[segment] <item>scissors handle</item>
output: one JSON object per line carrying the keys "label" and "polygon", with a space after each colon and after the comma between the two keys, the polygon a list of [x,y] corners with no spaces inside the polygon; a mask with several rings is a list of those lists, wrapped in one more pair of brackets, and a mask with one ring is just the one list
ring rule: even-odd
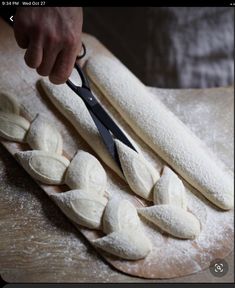
{"label": "scissors handle", "polygon": [[81,88],[85,88],[89,90],[90,90],[89,82],[88,81],[80,66],[78,66],[80,65],[76,63],[75,62],[74,67],[77,71],[80,77],[82,84],[81,82],[81,86],[75,85],[69,78],[66,82],[71,89],[75,92],[78,90],[76,89],[83,87]]}

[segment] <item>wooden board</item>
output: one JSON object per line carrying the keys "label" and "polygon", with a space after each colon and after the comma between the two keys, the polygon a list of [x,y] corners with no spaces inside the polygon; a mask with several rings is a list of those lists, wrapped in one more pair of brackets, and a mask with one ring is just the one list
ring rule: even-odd
{"label": "wooden board", "polygon": [[[183,240],[177,240],[167,236],[158,231],[156,231],[161,239],[160,243],[155,243],[154,242],[156,248],[159,244],[161,245],[161,249],[154,250],[156,254],[152,254],[150,262],[149,257],[144,260],[138,261],[121,261],[115,257],[111,257],[104,253],[102,255],[111,265],[123,272],[141,277],[152,278],[170,278],[197,272],[209,266],[210,261],[215,258],[222,258],[230,252],[232,248],[233,238],[233,232],[231,229],[231,223],[227,223],[228,225],[222,231],[226,237],[212,243],[217,245],[216,246],[206,247],[208,248],[203,250],[193,241],[188,241],[183,243],[191,243],[192,250],[196,251],[194,258],[185,256],[183,260],[181,256],[174,260],[174,251],[172,250],[173,255],[172,255],[171,259],[166,259],[166,249],[170,247],[174,247],[174,241],[178,242]],[[220,215],[231,214],[233,212],[222,212],[211,205],[195,191],[194,192],[200,200],[199,200],[215,212],[217,216]],[[21,150],[27,148],[20,145],[11,143],[6,141],[3,141],[4,146],[9,150],[12,155],[18,150]],[[86,238],[90,240],[101,236],[95,232],[76,226]],[[58,191],[64,190],[64,187],[60,187],[40,185],[49,196],[52,188]],[[109,176],[116,181],[117,185],[123,188],[125,184],[115,175],[110,171],[108,171]],[[211,90],[204,93],[232,93],[232,89],[217,90]],[[52,110],[52,114],[56,113],[60,121],[64,122],[66,120],[54,110],[53,106],[48,103],[49,110]],[[31,85],[34,90],[35,88],[35,79],[30,79],[32,82],[25,80],[25,83],[19,83],[24,86]],[[16,79],[12,78],[13,83],[15,83],[15,87],[12,87],[15,93],[21,88],[17,84],[17,76]],[[80,147],[90,152],[89,147],[84,143],[82,139],[79,139],[79,144],[82,143]],[[33,115],[26,108],[23,113],[29,120]],[[205,95],[199,90],[195,91],[190,91],[185,91],[182,95],[186,95],[184,93],[192,93],[201,95]],[[45,96],[42,95],[42,92],[37,89],[37,94],[45,101]],[[137,205],[136,197],[129,191],[131,196]],[[74,131],[73,132],[76,139],[80,136]],[[73,156],[72,155],[71,151],[66,151],[67,155]],[[18,77],[18,81],[23,79],[22,75]],[[4,82],[1,81],[0,85],[4,87]],[[192,192],[192,187],[187,188]],[[128,188],[125,187],[126,191],[128,193]],[[151,226],[147,229],[154,229]],[[180,91],[175,91],[176,95]],[[227,218],[232,220],[232,216]],[[4,88],[8,89],[7,84]],[[6,82],[9,84],[9,78]]]}

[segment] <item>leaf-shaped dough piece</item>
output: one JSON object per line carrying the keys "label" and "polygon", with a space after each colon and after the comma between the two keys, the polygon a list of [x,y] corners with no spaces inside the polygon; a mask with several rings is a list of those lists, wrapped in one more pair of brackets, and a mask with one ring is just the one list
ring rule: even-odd
{"label": "leaf-shaped dough piece", "polygon": [[83,190],[77,190],[72,190],[62,193],[51,194],[50,196],[57,204],[64,213],[69,218],[76,223],[91,229],[101,229],[102,225],[102,218],[104,211],[106,205],[108,200],[103,196]]}
{"label": "leaf-shaped dough piece", "polygon": [[136,207],[129,201],[124,199],[124,200],[113,197],[108,203],[105,209],[105,210],[103,218],[103,231],[107,234],[117,231],[123,231],[121,230],[128,231],[132,231],[140,229],[140,220],[137,211]]}
{"label": "leaf-shaped dough piece", "polygon": [[138,195],[146,199],[151,200],[152,198],[152,189],[155,184],[160,177],[158,172],[150,163],[146,161],[142,155],[136,152],[118,140],[115,140],[116,145],[122,169],[128,183],[131,189]]}
{"label": "leaf-shaped dough piece", "polygon": [[138,209],[138,213],[139,213],[144,217],[163,230],[172,235],[179,238],[192,239],[199,235],[200,231],[200,224],[197,218],[193,214],[188,212],[181,208],[176,206],[166,204],[164,205],[155,205],[150,207],[142,208]]}
{"label": "leaf-shaped dough piece", "polygon": [[82,189],[87,190],[103,195],[105,191],[107,183],[107,177],[106,173],[104,169],[98,160],[92,155],[84,151],[79,150],[72,160],[67,170],[65,177],[65,181],[68,186],[72,189]]}
{"label": "leaf-shaped dough piece", "polygon": [[57,129],[49,123],[49,119],[48,121],[43,115],[37,114],[33,121],[31,123],[30,128],[27,134],[26,139],[27,143],[31,146],[32,149],[37,150],[42,150],[48,152],[56,153],[61,155],[62,153],[62,143],[63,143],[61,135]]}
{"label": "leaf-shaped dough piece", "polygon": [[20,106],[16,98],[12,95],[8,93],[0,93],[0,112],[10,113],[14,114],[19,115],[20,111]]}
{"label": "leaf-shaped dough piece", "polygon": [[95,247],[99,248],[111,254],[127,260],[136,260],[144,258],[148,255],[151,250],[152,246],[150,240],[146,237],[144,233],[137,231],[129,233],[126,231],[117,231],[100,238],[92,241]]}
{"label": "leaf-shaped dough piece", "polygon": [[64,157],[54,153],[50,153],[43,151],[35,150],[31,150],[33,151],[29,151],[17,152],[15,155],[16,157],[24,168],[32,177],[41,182],[45,184],[50,184],[56,185],[56,184],[60,185],[64,183],[64,178],[65,172],[70,163],[68,159]]}
{"label": "leaf-shaped dough piece", "polygon": [[183,183],[179,178],[169,167],[165,166],[161,177],[156,183],[153,189],[153,196],[154,204],[170,204],[181,207],[182,208],[186,210],[187,208],[187,200],[185,190]]}
{"label": "leaf-shaped dough piece", "polygon": [[30,125],[29,121],[28,121],[24,118],[18,115],[10,113],[2,112],[0,112],[0,136],[8,140],[12,141],[21,142],[25,142],[25,137]]}

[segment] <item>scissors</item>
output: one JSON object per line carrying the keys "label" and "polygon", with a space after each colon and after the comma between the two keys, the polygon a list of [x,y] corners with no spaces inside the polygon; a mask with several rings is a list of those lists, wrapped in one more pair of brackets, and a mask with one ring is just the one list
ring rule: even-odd
{"label": "scissors", "polygon": [[[97,128],[108,151],[120,168],[122,172],[122,170],[120,162],[117,151],[116,145],[114,139],[117,139],[132,149],[137,152],[134,147],[125,135],[115,122],[104,109],[100,104],[92,93],[88,80],[78,63],[76,61],[74,67],[76,69],[80,77],[81,81],[81,86],[75,85],[69,78],[66,82],[67,85],[82,99],[88,110]],[[86,54],[86,47],[82,43],[83,51],[82,55],[78,56],[76,60],[83,58]]]}

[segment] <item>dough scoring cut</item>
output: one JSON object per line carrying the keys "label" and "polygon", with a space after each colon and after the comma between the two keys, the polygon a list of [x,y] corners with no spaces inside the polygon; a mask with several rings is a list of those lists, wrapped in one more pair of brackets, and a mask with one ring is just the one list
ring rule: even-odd
{"label": "dough scoring cut", "polygon": [[131,230],[129,234],[126,230],[124,231],[117,231],[107,235],[103,237],[92,241],[95,247],[99,248],[113,255],[129,260],[136,260],[144,258],[148,255],[151,250],[152,245],[149,239],[145,235],[145,234],[137,231],[133,232]]}
{"label": "dough scoring cut", "polygon": [[138,215],[136,207],[129,201],[124,199],[120,199],[113,197],[114,198],[110,199],[105,209],[104,215],[103,218],[103,229],[104,233],[108,234],[117,231],[133,231],[141,229],[139,216]]}
{"label": "dough scoring cut", "polygon": [[126,179],[131,189],[138,195],[148,200],[152,200],[152,189],[154,185],[160,177],[158,171],[147,161],[144,158],[141,154],[136,152],[118,140],[115,140],[116,145],[122,169]]}
{"label": "dough scoring cut", "polygon": [[49,123],[49,120],[48,120],[43,116],[41,114],[37,114],[33,121],[31,123],[30,128],[27,134],[26,139],[27,142],[33,150],[42,150],[48,152],[56,153],[61,155],[62,153],[62,149],[63,143],[61,135],[57,129]]}
{"label": "dough scoring cut", "polygon": [[10,113],[2,112],[0,112],[0,136],[8,140],[16,142],[25,142],[25,137],[30,125],[29,121],[28,121],[24,118],[18,115]]}
{"label": "dough scoring cut", "polygon": [[64,213],[69,218],[76,223],[91,229],[102,229],[102,218],[106,204],[107,204],[108,199],[102,196],[95,193],[91,193],[90,191],[76,189],[61,193],[56,193],[49,195],[56,203]]}
{"label": "dough scoring cut", "polygon": [[67,170],[65,177],[65,183],[72,189],[82,189],[87,190],[91,192],[96,193],[103,195],[106,189],[107,183],[107,177],[106,173],[104,169],[98,160],[91,154],[81,150],[78,151],[72,160]]}
{"label": "dough scoring cut", "polygon": [[55,153],[47,152],[39,150],[33,150],[29,151],[22,151],[15,154],[16,157],[24,168],[32,177],[41,182],[45,184],[56,185],[56,184],[60,185],[64,183],[64,177],[66,170],[70,163],[68,159],[62,156]]}
{"label": "dough scoring cut", "polygon": [[153,198],[154,204],[170,204],[178,206],[186,210],[187,208],[187,200],[185,190],[183,183],[179,178],[169,167],[165,166],[162,175],[155,185],[153,189]]}
{"label": "dough scoring cut", "polygon": [[179,238],[189,239],[193,239],[200,234],[200,223],[196,217],[192,214],[179,207],[167,204],[162,205],[156,205],[149,207],[143,208],[139,208],[138,211],[141,215],[154,224],[163,230],[172,235]]}
{"label": "dough scoring cut", "polygon": [[115,107],[122,117],[142,140],[147,144],[181,176],[212,202],[216,205],[225,210],[232,209],[234,202],[234,191],[233,174],[226,171],[219,165],[219,161],[209,153],[202,142],[155,96],[155,100],[151,95],[144,85],[117,59],[113,56],[108,56],[97,53],[91,56],[87,61],[85,66],[87,74],[92,81],[99,89],[110,103]]}
{"label": "dough scoring cut", "polygon": [[0,112],[12,113],[13,114],[19,115],[20,113],[20,106],[16,98],[12,95],[8,93],[0,92]]}

